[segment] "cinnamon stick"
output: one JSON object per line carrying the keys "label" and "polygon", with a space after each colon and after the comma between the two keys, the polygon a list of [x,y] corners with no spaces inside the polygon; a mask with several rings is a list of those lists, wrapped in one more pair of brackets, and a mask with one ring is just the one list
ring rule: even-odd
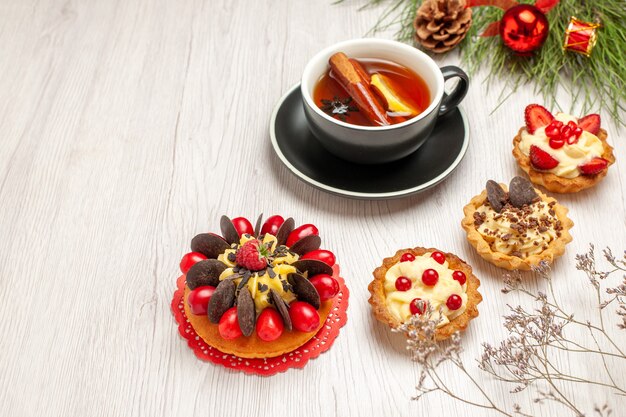
{"label": "cinnamon stick", "polygon": [[350,64],[351,62],[357,72],[361,77],[363,81],[367,83],[371,83],[371,78],[370,74],[366,71],[360,63],[360,62],[355,59],[351,58],[349,58]]}
{"label": "cinnamon stick", "polygon": [[338,52],[330,57],[329,62],[331,69],[331,74],[347,92],[354,101],[361,112],[373,123],[380,125],[389,125],[391,122],[385,110],[376,98],[375,94],[372,90],[368,79],[362,74],[367,74],[363,68],[359,64],[357,69],[351,60],[342,52]]}

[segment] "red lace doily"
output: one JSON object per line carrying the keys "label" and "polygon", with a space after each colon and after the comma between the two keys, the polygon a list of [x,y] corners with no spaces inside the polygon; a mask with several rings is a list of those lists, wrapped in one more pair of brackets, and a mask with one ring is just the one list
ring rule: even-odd
{"label": "red lace doily", "polygon": [[333,268],[333,275],[340,284],[340,292],[333,300],[333,304],[325,323],[315,336],[302,346],[294,351],[273,358],[261,359],[253,359],[241,358],[234,355],[224,353],[209,345],[197,335],[187,318],[184,307],[184,299],[185,279],[184,275],[177,278],[177,289],[174,293],[171,305],[173,314],[177,323],[180,335],[187,340],[188,345],[199,359],[212,362],[234,370],[242,371],[249,374],[268,376],[285,371],[290,368],[303,368],[310,359],[314,359],[330,348],[337,337],[340,329],[348,321],[346,312],[348,305],[349,291],[343,279],[339,275],[339,268],[336,264]]}

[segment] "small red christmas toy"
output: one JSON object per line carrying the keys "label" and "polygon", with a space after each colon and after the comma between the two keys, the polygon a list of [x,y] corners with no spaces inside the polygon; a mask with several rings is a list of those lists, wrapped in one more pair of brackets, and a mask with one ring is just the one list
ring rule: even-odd
{"label": "small red christmas toy", "polygon": [[588,57],[590,56],[591,52],[597,41],[597,30],[601,25],[597,23],[584,22],[572,16],[569,24],[566,30],[563,48],[567,50],[582,54]]}

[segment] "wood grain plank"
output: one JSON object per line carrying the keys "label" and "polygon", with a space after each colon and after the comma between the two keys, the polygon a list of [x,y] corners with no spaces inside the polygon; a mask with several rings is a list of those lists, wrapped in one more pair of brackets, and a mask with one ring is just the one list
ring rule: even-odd
{"label": "wood grain plank", "polygon": [[[278,4],[268,1],[79,1],[44,0],[7,3],[0,5],[0,128],[3,133],[0,149],[0,307],[0,415],[65,416],[275,415],[294,414],[309,416],[453,414],[476,415],[476,410],[437,394],[420,403],[410,401],[419,372],[409,361],[403,339],[374,320],[367,302],[371,272],[383,258],[404,247],[435,246],[458,254],[474,266],[485,300],[463,341],[468,364],[480,355],[483,340],[496,344],[506,334],[500,323],[508,305],[526,301],[500,292],[502,271],[482,261],[469,246],[459,225],[463,206],[490,178],[505,181],[520,172],[510,154],[511,138],[523,122],[521,112],[526,104],[540,99],[526,88],[492,113],[501,84],[486,90],[478,73],[463,104],[470,118],[471,144],[464,162],[446,182],[417,196],[391,201],[357,201],[329,195],[300,182],[275,158],[268,138],[270,112],[281,95],[297,82],[308,59],[320,49],[339,40],[361,37],[381,13],[377,7],[357,12],[358,1],[339,4],[299,0]],[[259,213],[292,215],[298,223],[313,222],[319,226],[325,246],[336,253],[351,291],[349,321],[331,350],[300,371],[294,370],[269,378],[243,375],[198,361],[178,335],[169,307],[180,260],[195,233],[217,229],[219,215],[256,217]],[[573,261],[574,254],[585,251],[589,242],[626,249],[626,189],[622,173],[626,150],[616,146],[617,163],[603,183],[581,194],[559,197],[575,221],[574,238],[566,256],[555,264],[556,292],[567,308],[586,318],[593,317],[594,299]],[[531,392],[511,398],[509,388],[473,371],[504,405],[516,401],[534,415],[555,415],[563,410],[553,404],[535,405]],[[602,377],[598,364],[558,357],[558,364],[573,372]],[[585,391],[587,410],[608,400],[616,407],[620,401],[595,388]],[[610,142],[619,146],[620,132],[608,122]],[[439,65],[459,63],[457,54],[436,58]],[[458,380],[458,372],[446,368],[442,374],[450,381]],[[470,386],[458,386],[463,395],[476,396]],[[623,382],[624,365],[612,363]],[[538,289],[545,284],[527,276]]]}

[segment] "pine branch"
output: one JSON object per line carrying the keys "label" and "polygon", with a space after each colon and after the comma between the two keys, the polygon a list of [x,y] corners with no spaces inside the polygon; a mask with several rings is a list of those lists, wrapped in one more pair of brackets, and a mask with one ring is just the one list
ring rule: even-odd
{"label": "pine branch", "polygon": [[[544,46],[530,57],[519,56],[504,46],[499,36],[484,38],[479,36],[488,25],[502,17],[503,11],[494,7],[473,7],[473,23],[468,35],[460,45],[462,61],[472,75],[485,65],[489,71],[485,79],[487,84],[496,79],[505,80],[505,85],[496,104],[497,108],[520,88],[530,85],[535,93],[543,96],[546,107],[569,111],[573,114],[582,115],[593,112],[607,112],[618,127],[626,127],[626,67],[623,63],[626,46],[626,0],[596,0],[592,1],[563,0],[547,14],[550,26],[550,34]],[[410,43],[414,42],[413,20],[417,9],[424,0],[370,0],[364,7],[384,7],[380,17],[367,35],[396,28],[394,36],[397,40]],[[562,45],[566,27],[572,15],[584,21],[600,21],[602,25],[599,31],[598,41],[590,58],[563,50]],[[566,110],[555,99],[559,90],[567,92],[571,97],[571,106]],[[520,3],[535,3],[531,0],[524,0]]]}

